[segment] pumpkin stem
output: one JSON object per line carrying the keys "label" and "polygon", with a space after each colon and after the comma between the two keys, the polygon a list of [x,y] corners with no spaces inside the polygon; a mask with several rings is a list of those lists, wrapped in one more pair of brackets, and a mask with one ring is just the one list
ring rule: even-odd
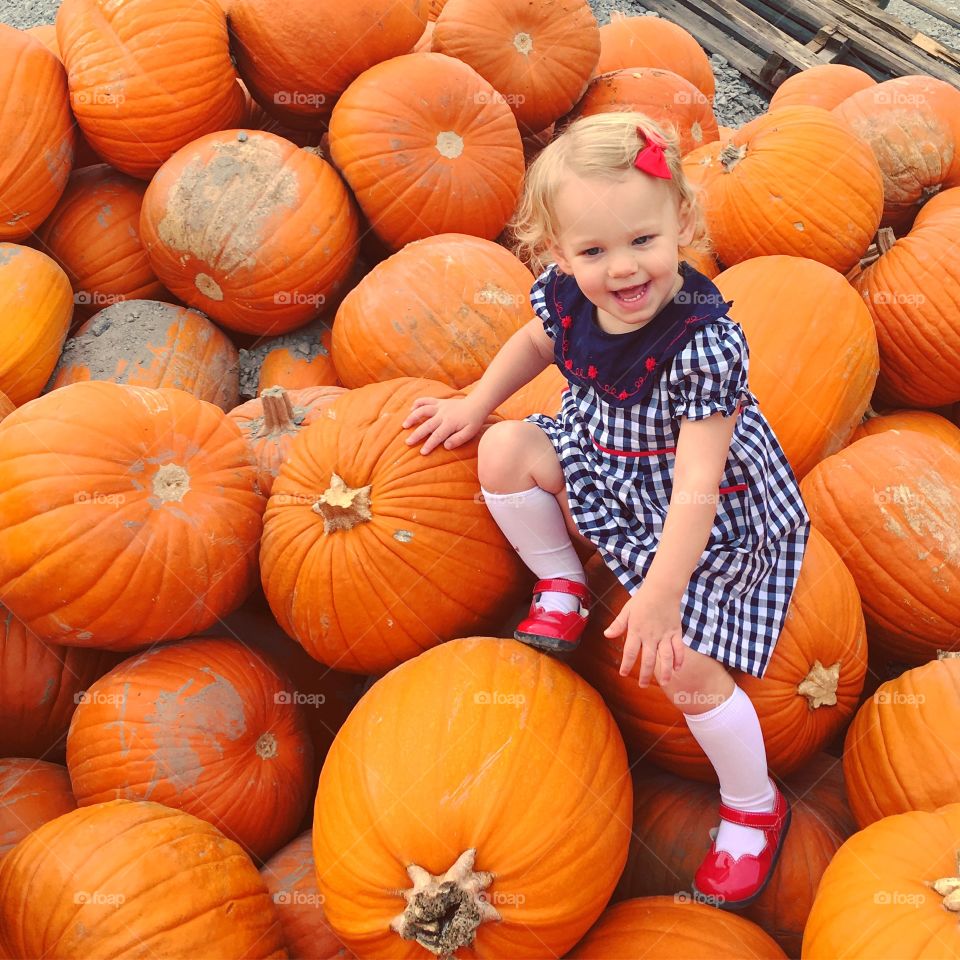
{"label": "pumpkin stem", "polygon": [[960,913],[960,849],[956,854],[956,870],[957,876],[940,878],[931,884],[936,893],[944,897],[943,904],[944,908],[951,912]]}
{"label": "pumpkin stem", "polygon": [[858,263],[845,276],[851,282],[860,273],[879,259],[893,247],[897,240],[894,230],[889,227],[882,227],[878,232],[874,240]]}
{"label": "pumpkin stem", "polygon": [[729,173],[737,163],[741,161],[747,152],[747,145],[739,146],[728,142],[721,150],[718,156],[719,161],[723,167],[724,171]]}
{"label": "pumpkin stem", "polygon": [[286,433],[295,431],[297,426],[294,417],[294,410],[286,390],[281,386],[274,386],[264,390],[261,395],[264,417],[264,425],[260,435],[267,434]]}
{"label": "pumpkin stem", "polygon": [[152,492],[153,496],[164,502],[181,502],[190,488],[190,475],[184,467],[173,463],[169,463],[161,466],[154,475],[152,482]]}
{"label": "pumpkin stem", "polygon": [[276,737],[273,733],[267,732],[259,737],[255,745],[255,751],[258,756],[263,759],[269,759],[273,757],[277,754],[278,750]]}
{"label": "pumpkin stem", "polygon": [[[960,658],[960,650],[940,650],[937,654],[937,659],[940,660],[956,659]],[[958,872],[960,872],[960,853],[958,853]]]}
{"label": "pumpkin stem", "polygon": [[329,534],[338,530],[348,530],[361,523],[372,519],[370,504],[371,485],[355,488],[348,487],[339,475],[332,473],[329,487],[313,504],[311,509],[324,519],[324,533]]}
{"label": "pumpkin stem", "polygon": [[798,695],[806,697],[809,709],[814,710],[824,706],[831,706],[837,703],[836,693],[840,672],[840,660],[829,667],[824,667],[820,661],[816,660],[807,675],[797,687]]}
{"label": "pumpkin stem", "polygon": [[493,873],[473,871],[477,849],[467,849],[443,875],[435,876],[414,863],[406,868],[414,887],[401,892],[407,903],[406,909],[391,921],[390,928],[406,940],[414,940],[427,950],[446,960],[462,947],[472,944],[478,927],[484,922],[502,919],[499,913],[488,901],[484,892],[493,880]]}

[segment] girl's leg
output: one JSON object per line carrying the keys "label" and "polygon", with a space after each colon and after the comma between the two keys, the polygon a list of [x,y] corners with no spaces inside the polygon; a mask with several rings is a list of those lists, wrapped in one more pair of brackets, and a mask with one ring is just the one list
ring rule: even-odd
{"label": "girl's leg", "polygon": [[[682,666],[662,688],[665,694],[683,713],[691,732],[717,771],[722,802],[738,810],[760,813],[773,811],[776,794],[769,777],[763,736],[755,708],[746,693],[734,681],[723,665],[709,657],[687,648]],[[716,848],[737,857],[747,854],[755,857],[763,849],[766,837],[763,830],[722,820],[716,839]],[[659,662],[654,671],[659,683]]]}
{"label": "girl's leg", "polygon": [[[481,438],[478,455],[481,488],[488,509],[524,562],[539,579],[561,578],[586,583],[581,561],[574,543],[585,553],[594,551],[592,545],[578,533],[570,515],[565,493],[563,474],[552,443],[537,425],[523,421],[504,421],[490,427]],[[569,612],[578,609],[579,599],[567,594],[550,592],[541,594],[539,605],[549,611]]]}

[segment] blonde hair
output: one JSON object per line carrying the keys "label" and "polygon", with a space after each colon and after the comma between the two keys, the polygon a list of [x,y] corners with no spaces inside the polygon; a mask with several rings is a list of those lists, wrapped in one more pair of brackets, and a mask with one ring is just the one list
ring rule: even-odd
{"label": "blonde hair", "polygon": [[615,177],[634,168],[635,157],[651,138],[659,138],[664,144],[664,152],[680,207],[689,209],[697,221],[693,248],[707,249],[702,214],[694,188],[684,175],[678,146],[679,140],[673,128],[664,128],[644,114],[637,112],[610,112],[583,117],[574,121],[541,151],[526,172],[519,204],[507,227],[513,251],[537,275],[546,264],[542,258],[550,243],[556,242],[559,233],[555,201],[557,191],[565,175]]}

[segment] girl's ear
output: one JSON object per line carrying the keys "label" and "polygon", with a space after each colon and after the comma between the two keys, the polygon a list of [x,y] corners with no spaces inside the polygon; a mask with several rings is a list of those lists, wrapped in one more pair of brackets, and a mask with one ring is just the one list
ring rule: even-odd
{"label": "girl's ear", "polygon": [[697,217],[694,208],[687,201],[682,201],[679,212],[679,222],[678,245],[682,247],[690,244],[693,240],[697,226]]}
{"label": "girl's ear", "polygon": [[568,275],[574,275],[570,261],[564,255],[563,251],[555,242],[551,242],[548,246],[548,250],[551,257],[558,266],[562,272]]}

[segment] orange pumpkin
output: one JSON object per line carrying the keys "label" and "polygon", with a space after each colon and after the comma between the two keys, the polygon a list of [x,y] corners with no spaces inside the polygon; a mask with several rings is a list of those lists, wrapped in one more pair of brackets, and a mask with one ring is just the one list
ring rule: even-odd
{"label": "orange pumpkin", "polygon": [[80,327],[75,335],[67,340],[50,385],[51,389],[86,380],[106,380],[138,386],[178,388],[229,412],[239,401],[238,352],[226,335],[201,314],[181,307],[149,300],[126,300],[102,310]]}
{"label": "orange pumpkin", "polygon": [[318,890],[312,848],[312,834],[307,830],[278,851],[260,870],[273,901],[283,929],[284,938],[293,956],[315,960],[351,960],[355,956],[347,951],[326,920],[323,905],[324,899]]}
{"label": "orange pumpkin", "polygon": [[76,808],[67,771],[63,766],[41,760],[18,758],[0,759],[0,861],[21,840],[43,824]]}
{"label": "orange pumpkin", "polygon": [[216,0],[131,0],[117,5],[101,0],[63,0],[56,17],[57,37],[69,79],[70,103],[80,128],[97,154],[120,171],[147,181],[176,150],[209,132],[237,125],[243,115],[244,101],[230,57],[225,15]]}
{"label": "orange pumpkin", "polygon": [[[311,150],[296,148],[292,143],[267,132],[234,130],[203,136],[175,154],[154,177],[144,197],[141,218],[141,236],[156,274],[176,296],[234,330],[261,335],[282,333],[302,325],[314,317],[349,274],[357,252],[357,218],[347,191],[332,167]],[[214,207],[219,215],[211,219],[207,212]]]}
{"label": "orange pumpkin", "polygon": [[778,437],[797,477],[803,477],[814,465],[845,446],[869,404],[879,367],[875,330],[863,302],[839,273],[813,260],[784,256],[757,258],[729,268],[714,279],[724,298],[734,302],[729,314],[742,325],[750,347],[750,385]]}
{"label": "orange pumpkin", "polygon": [[66,761],[78,805],[87,806],[113,799],[152,800],[206,819],[258,858],[266,859],[293,836],[307,807],[313,772],[312,748],[301,705],[294,700],[291,679],[281,674],[265,656],[229,639],[196,638],[157,647],[127,659],[91,686],[74,713],[68,734]]}
{"label": "orange pumpkin", "polygon": [[685,177],[698,191],[701,187],[710,170],[717,165],[720,152],[723,148],[725,141],[718,139],[695,148],[682,157],[682,166]]}
{"label": "orange pumpkin", "polygon": [[[623,866],[629,838],[631,786],[624,747],[602,698],[566,666],[512,640],[472,637],[442,644],[390,672],[367,692],[339,732],[320,775],[313,831],[315,863],[328,921],[347,946],[364,958],[423,958],[425,944],[436,954],[481,958],[562,956],[603,910]],[[449,882],[457,921],[430,930],[431,903],[440,882]]]}
{"label": "orange pumpkin", "polygon": [[41,247],[63,268],[71,282],[77,304],[92,313],[120,299],[162,299],[166,292],[151,268],[139,235],[140,208],[147,184],[118,172],[103,163],[74,171],[57,206],[37,232]]}
{"label": "orange pumpkin", "polygon": [[432,47],[432,39],[436,24],[434,20],[428,20],[420,37],[409,52],[413,53],[420,52],[430,52]]}
{"label": "orange pumpkin", "polygon": [[9,243],[0,243],[0,389],[16,407],[38,397],[54,368],[64,343],[73,309],[73,295],[69,280],[62,270],[50,257],[33,248]]}
{"label": "orange pumpkin", "polygon": [[802,70],[783,81],[770,99],[769,111],[787,106],[815,106],[830,110],[858,91],[876,86],[876,80],[866,72],[849,65],[837,63],[824,63]]}
{"label": "orange pumpkin", "polygon": [[846,736],[843,761],[851,810],[861,828],[884,817],[913,810],[934,810],[960,795],[960,659],[949,658],[930,662],[881,685],[872,698],[863,704],[851,724]]}
{"label": "orange pumpkin", "polygon": [[239,72],[251,94],[266,110],[293,128],[316,128],[330,115],[335,103],[352,81],[373,65],[408,52],[423,31],[426,20],[426,5],[420,0],[363,0],[346,4],[335,0],[232,0],[230,11],[230,29]]}
{"label": "orange pumpkin", "polygon": [[432,51],[459,59],[469,65],[491,84],[514,113],[522,133],[535,133],[542,130],[569,111],[583,95],[600,56],[600,32],[589,4],[584,0],[564,0],[546,5],[532,4],[524,0],[448,0],[437,19],[431,42]]}
{"label": "orange pumpkin", "polygon": [[679,140],[678,148],[682,157],[701,145],[718,140],[719,135],[716,121],[709,98],[683,77],[669,70],[635,67],[597,76],[591,83],[575,111],[576,116],[588,116],[605,112],[638,111],[648,116],[664,128],[674,130]]}
{"label": "orange pumpkin", "polygon": [[690,246],[681,248],[680,253],[681,258],[707,277],[713,279],[719,275],[720,269],[712,252],[698,247]]}
{"label": "orange pumpkin", "polygon": [[260,396],[232,409],[228,415],[238,426],[252,449],[258,465],[257,483],[264,496],[270,496],[274,482],[295,438],[303,428],[325,416],[327,410],[336,398],[347,392],[343,387],[314,387],[288,392],[282,387],[271,387],[262,392]]}
{"label": "orange pumpkin", "polygon": [[[543,413],[553,417],[558,413],[562,402],[562,394],[567,388],[567,381],[554,364],[550,364],[539,374],[496,408],[495,413],[504,419],[512,419],[521,420],[532,414]],[[473,382],[462,391],[468,395],[477,384]]]}
{"label": "orange pumpkin", "polygon": [[534,316],[528,297],[535,277],[513,254],[494,242],[460,234],[444,234],[412,243],[376,266],[345,298],[337,312],[332,335],[332,356],[340,380],[350,388],[400,377],[419,376],[440,381],[458,389],[472,383],[482,375],[502,345]]}
{"label": "orange pumpkin", "polygon": [[428,0],[427,8],[428,10],[428,16],[430,21],[435,21],[448,0]]}
{"label": "orange pumpkin", "polygon": [[26,239],[52,211],[65,187],[74,161],[76,138],[68,99],[66,74],[60,61],[38,40],[5,24],[0,24],[0,89],[4,105],[0,113],[0,141],[3,145],[0,164],[0,241]]}
{"label": "orange pumpkin", "polygon": [[15,409],[15,405],[13,403],[4,393],[0,392],[0,421]]}
{"label": "orange pumpkin", "polygon": [[262,878],[242,850],[209,824],[193,816],[155,803],[118,800],[77,809],[41,826],[25,839],[0,864],[0,951],[11,957],[54,956],[76,960],[87,957],[120,957],[138,950],[157,957],[203,957],[286,958],[281,926]]}
{"label": "orange pumpkin", "polygon": [[[626,866],[617,891],[617,899],[689,892],[696,871],[710,847],[709,831],[718,825],[718,793],[714,785],[691,782],[660,771],[638,771],[634,778],[634,815],[630,849]],[[856,829],[848,810],[837,816],[830,802],[819,802],[828,787],[842,798],[843,785],[840,761],[821,753],[810,766],[818,768],[814,788],[806,782],[809,778],[788,779],[781,787],[791,804],[792,821],[779,862],[765,891],[742,914],[772,936],[790,957],[799,957],[804,926],[822,873],[844,840]]]}
{"label": "orange pumpkin", "polygon": [[877,245],[878,257],[861,270],[852,272],[851,281],[863,298],[876,326],[880,355],[880,375],[877,386],[877,402],[890,406],[936,407],[960,401],[960,325],[955,320],[960,287],[960,186],[934,196],[920,211],[909,234],[897,240],[890,231],[881,230]]}
{"label": "orange pumpkin", "polygon": [[[254,580],[264,498],[256,491],[253,458],[238,428],[216,407],[179,390],[138,387],[95,381],[70,384],[18,409],[0,424],[0,601],[40,637],[71,645],[125,649],[202,630],[242,601]],[[78,564],[75,552],[79,548],[89,560]]]}
{"label": "orange pumpkin", "polygon": [[922,433],[940,440],[960,452],[960,428],[945,417],[930,411],[903,409],[877,415],[869,409],[863,422],[858,426],[851,439],[851,443],[864,437],[892,430],[911,430]]}
{"label": "orange pumpkin", "polygon": [[855,265],[866,250],[878,226],[883,208],[883,180],[872,150],[830,112],[816,107],[786,107],[758,117],[738,129],[719,153],[717,162],[709,167],[703,179],[703,196],[708,232],[721,262],[730,265],[755,257],[777,253],[812,258],[843,272]]}
{"label": "orange pumpkin", "polygon": [[377,235],[393,250],[411,241],[447,232],[462,232],[492,240],[500,234],[519,198],[524,162],[521,138],[513,113],[489,83],[462,61],[437,53],[417,53],[394,58],[370,68],[354,81],[338,100],[329,124],[331,157],[348,182]]}
{"label": "orange pumpkin", "polygon": [[60,55],[59,48],[56,37],[56,27],[52,24],[42,24],[26,29],[24,32],[40,42],[52,53],[60,60]]}
{"label": "orange pumpkin", "polygon": [[567,957],[571,960],[622,960],[627,957],[656,957],[665,960],[688,960],[693,957],[715,960],[742,960],[745,956],[757,960],[777,960],[787,957],[774,941],[755,924],[736,915],[694,902],[687,897],[664,897],[630,899],[607,909],[595,925]]}
{"label": "orange pumpkin", "polygon": [[881,225],[904,231],[909,227],[922,204],[940,189],[960,186],[960,91],[948,82],[927,76],[901,76],[860,91],[846,98],[833,110],[833,114],[850,128],[874,153],[883,176],[884,207]]}
{"label": "orange pumpkin", "polygon": [[[826,538],[813,527],[785,624],[763,679],[732,671],[733,677],[749,696],[757,711],[763,731],[770,769],[779,777],[790,775],[826,746],[853,716],[864,681],[867,651],[863,616],[853,579]],[[602,635],[629,597],[598,556],[586,565],[595,606],[583,643],[573,661],[576,669],[601,692],[617,720],[630,750],[663,768],[686,778],[715,783],[715,773],[678,710],[655,684],[641,689],[636,680],[637,667],[628,678],[619,675],[624,639],[610,640]]]}
{"label": "orange pumpkin", "polygon": [[601,52],[596,72],[600,74],[616,70],[644,67],[650,67],[673,71],[687,79],[712,101],[715,90],[715,80],[710,62],[702,47],[688,31],[664,18],[648,16],[627,16],[618,12],[612,12],[610,23],[600,28]]}
{"label": "orange pumpkin", "polygon": [[[334,401],[326,418],[304,430],[293,444],[275,482],[265,517],[260,559],[263,590],[279,625],[316,659],[338,669],[367,673],[383,671],[455,635],[498,625],[529,583],[517,556],[492,519],[479,494],[475,455],[479,438],[452,451],[439,447],[426,458],[404,441],[409,432],[400,428],[417,396],[450,397],[455,391],[435,381],[405,378],[354,389]],[[358,568],[345,556],[364,556],[362,579],[357,577]]]}
{"label": "orange pumpkin", "polygon": [[939,651],[960,648],[960,568],[957,563],[960,523],[960,453],[934,438],[910,431],[890,431],[861,439],[818,465],[802,480],[801,489],[812,520],[843,557],[856,582],[862,601],[872,648],[895,660],[910,664],[924,663]]}
{"label": "orange pumpkin", "polygon": [[64,647],[43,642],[7,610],[0,606],[0,756],[33,757],[59,761],[65,756],[65,737],[73,711],[89,685],[117,663],[115,655],[98,650]]}
{"label": "orange pumpkin", "polygon": [[954,957],[960,952],[960,927],[957,922],[958,900],[955,892],[960,886],[960,803],[951,803],[934,812],[912,812],[884,818],[850,837],[838,852],[823,874],[804,934],[803,957],[812,960],[835,960],[839,957],[876,960]]}
{"label": "orange pumpkin", "polygon": [[306,343],[273,346],[267,349],[259,369],[257,395],[269,387],[280,386],[290,390],[319,386],[341,386],[331,357],[332,331],[328,325],[320,323],[316,332]]}

